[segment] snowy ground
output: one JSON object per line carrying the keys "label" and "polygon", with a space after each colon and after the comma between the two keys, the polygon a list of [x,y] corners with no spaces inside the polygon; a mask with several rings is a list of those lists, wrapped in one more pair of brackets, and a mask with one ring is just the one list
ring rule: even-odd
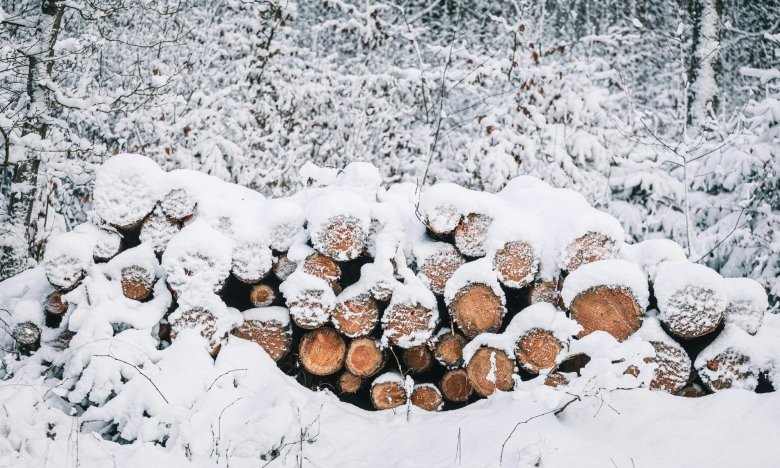
{"label": "snowy ground", "polygon": [[[124,417],[133,425],[132,413],[151,412],[150,424],[171,424],[166,446],[142,440],[155,428],[137,426],[137,442],[123,445],[102,439],[96,432],[103,425],[88,422],[100,412],[68,417],[56,387],[32,374],[19,373],[0,385],[0,401],[3,409],[0,421],[0,466],[17,467],[136,467],[141,466],[256,467],[260,466],[375,467],[501,466],[502,447],[517,423],[522,422],[504,447],[503,466],[584,467],[616,467],[771,466],[780,458],[780,397],[777,393],[757,394],[740,390],[727,390],[695,400],[642,389],[585,392],[557,416],[550,413],[573,399],[567,392],[544,387],[498,394],[460,410],[433,414],[407,408],[371,413],[340,401],[330,392],[311,392],[280,371],[262,350],[253,343],[232,337],[213,363],[197,339],[184,336],[166,350],[155,366],[143,368],[148,380],[132,374],[119,395],[104,406],[118,420]],[[46,290],[41,270],[33,270],[1,285],[0,298],[4,305],[15,297],[34,295]],[[122,332],[113,343],[113,355],[122,356]]]}

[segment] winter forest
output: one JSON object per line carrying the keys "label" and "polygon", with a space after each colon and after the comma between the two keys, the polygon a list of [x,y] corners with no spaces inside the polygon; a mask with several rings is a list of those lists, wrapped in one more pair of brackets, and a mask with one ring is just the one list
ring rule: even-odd
{"label": "winter forest", "polygon": [[769,466],[780,457],[780,399],[773,391],[780,379],[780,0],[0,0],[0,466],[508,466]]}

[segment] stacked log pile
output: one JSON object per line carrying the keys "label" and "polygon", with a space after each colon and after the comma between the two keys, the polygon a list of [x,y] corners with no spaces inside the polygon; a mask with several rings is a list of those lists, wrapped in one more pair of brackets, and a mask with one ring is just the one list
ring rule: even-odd
{"label": "stacked log pile", "polygon": [[268,200],[254,192],[187,171],[165,173],[144,157],[123,154],[110,159],[99,173],[95,188],[95,209],[100,225],[84,225],[51,241],[44,264],[53,291],[45,301],[46,324],[22,320],[13,331],[22,353],[36,352],[43,326],[57,327],[68,316],[67,294],[77,288],[95,265],[103,264],[128,301],[149,301],[163,284],[174,300],[158,328],[161,350],[185,330],[197,329],[213,357],[229,340],[242,339],[256,343],[283,369],[308,387],[328,388],[345,401],[381,410],[411,405],[429,411],[457,408],[491,394],[533,384],[565,388],[599,359],[599,346],[625,350],[625,360],[608,361],[618,375],[652,389],[689,397],[733,387],[763,390],[769,372],[752,347],[767,308],[766,294],[755,281],[724,278],[709,268],[689,262],[679,246],[669,241],[648,241],[627,246],[621,226],[609,216],[590,207],[577,193],[553,188],[530,176],[517,178],[498,194],[481,193],[450,184],[437,184],[417,196],[413,187],[402,183],[385,189],[374,167],[357,162],[338,172],[321,169],[308,172],[308,187],[290,199]]}

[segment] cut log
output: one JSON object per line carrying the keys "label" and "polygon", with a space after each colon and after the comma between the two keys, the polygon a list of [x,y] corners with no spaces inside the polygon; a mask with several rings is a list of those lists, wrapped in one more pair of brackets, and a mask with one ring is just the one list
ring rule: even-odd
{"label": "cut log", "polygon": [[341,270],[338,264],[333,259],[321,254],[311,254],[304,260],[303,271],[306,273],[317,277],[327,281],[332,288],[335,288],[339,281],[341,276]]}
{"label": "cut log", "polygon": [[564,375],[557,372],[552,372],[546,376],[544,384],[550,387],[557,388],[563,386],[568,385],[569,381]]}
{"label": "cut log", "polygon": [[163,171],[151,158],[138,155],[123,154],[108,158],[97,172],[93,190],[93,204],[96,214],[107,223],[122,229],[133,230],[139,228],[142,221],[154,208],[158,200],[158,192]]}
{"label": "cut log", "polygon": [[516,289],[525,287],[532,282],[537,272],[539,263],[539,259],[531,246],[525,242],[519,241],[507,242],[501,249],[498,249],[493,257],[493,266],[497,273],[499,281],[507,287]]}
{"label": "cut log", "polygon": [[426,411],[438,411],[442,409],[443,405],[443,401],[442,394],[434,384],[425,384],[418,384],[414,386],[410,399],[411,404]]}
{"label": "cut log", "polygon": [[41,332],[40,328],[32,322],[28,321],[17,324],[12,331],[12,336],[17,344],[19,352],[23,355],[29,355],[40,348]]}
{"label": "cut log", "polygon": [[167,275],[167,283],[176,298],[187,290],[193,289],[204,292],[211,291],[218,294],[222,290],[229,275],[232,264],[231,240],[199,218],[185,227],[171,240],[162,256],[162,266]]}
{"label": "cut log", "polygon": [[641,325],[643,311],[629,290],[623,288],[604,286],[597,286],[583,292],[576,296],[571,305],[571,317],[582,326],[584,330],[577,336],[582,337],[598,330],[606,331],[621,342],[638,330]]}
{"label": "cut log", "polygon": [[496,332],[500,327],[506,311],[502,299],[496,295],[490,286],[484,284],[474,283],[466,286],[459,291],[449,305],[450,314],[454,322],[467,338],[473,338],[483,332]]}
{"label": "cut log", "polygon": [[472,213],[462,218],[454,230],[453,234],[455,245],[462,254],[468,257],[481,257],[485,255],[485,242],[487,239],[488,230],[492,222],[492,218],[483,214]]}
{"label": "cut log", "polygon": [[181,229],[178,223],[164,215],[160,207],[157,205],[150,215],[145,218],[142,223],[139,236],[139,240],[143,243],[150,245],[156,254],[162,254],[165,250],[169,242]]}
{"label": "cut log", "polygon": [[428,255],[419,260],[418,269],[418,274],[426,285],[434,294],[443,295],[446,283],[451,278],[454,273],[465,261],[465,260],[452,244],[441,242],[436,244],[435,252]]}
{"label": "cut log", "polygon": [[179,314],[177,318],[172,321],[170,335],[172,341],[175,341],[179,333],[186,329],[194,329],[199,330],[201,336],[208,342],[210,353],[214,358],[218,353],[227,336],[227,334],[220,336],[217,332],[217,321],[215,316],[208,310],[198,307],[194,307]]}
{"label": "cut log", "polygon": [[289,258],[286,252],[278,255],[277,256],[272,265],[272,269],[274,274],[280,281],[284,281],[294,272],[297,267],[297,263],[289,259]]}
{"label": "cut log", "polygon": [[383,351],[380,344],[377,340],[370,338],[358,338],[351,342],[347,351],[345,362],[346,367],[349,372],[359,377],[364,378],[370,377],[376,374],[384,365],[385,360]]}
{"label": "cut log", "polygon": [[725,324],[733,324],[741,328],[751,335],[755,335],[758,331],[762,324],[765,313],[769,305],[767,294],[762,285],[753,279],[745,278],[723,278],[727,300],[727,304],[724,314]]}
{"label": "cut log", "polygon": [[46,297],[44,305],[45,312],[50,315],[55,317],[60,318],[68,311],[68,304],[63,299],[64,292],[60,290],[55,290]]}
{"label": "cut log", "polygon": [[372,403],[375,409],[380,410],[392,409],[406,404],[407,400],[407,393],[404,384],[403,378],[399,374],[392,373],[390,374],[384,374],[375,380],[372,384],[370,394]]}
{"label": "cut log", "polygon": [[426,342],[432,335],[438,319],[437,312],[418,303],[413,305],[406,303],[390,303],[382,318],[382,323],[384,330],[383,338],[391,345],[396,345],[402,348],[409,348]]}
{"label": "cut log", "polygon": [[364,383],[364,379],[353,374],[348,371],[345,371],[340,375],[339,380],[339,387],[342,393],[353,394],[358,392]]}
{"label": "cut log", "polygon": [[249,298],[254,308],[259,308],[271,306],[277,298],[277,293],[271,285],[261,283],[253,286],[250,291],[250,295]]}
{"label": "cut log", "polygon": [[534,282],[529,291],[528,296],[528,300],[530,304],[534,304],[543,302],[551,304],[561,310],[565,309],[561,295],[562,282],[557,279],[551,280],[541,280]]}
{"label": "cut log", "polygon": [[366,246],[367,233],[362,227],[359,219],[351,216],[339,215],[331,218],[317,227],[315,231],[310,231],[310,235],[314,248],[321,253],[338,261],[345,261],[354,259],[363,254]]}
{"label": "cut log", "polygon": [[562,344],[550,331],[539,329],[532,329],[521,337],[517,343],[516,354],[516,358],[519,366],[529,373],[538,374],[541,370],[555,367],[557,359],[563,348]]}
{"label": "cut log", "polygon": [[406,349],[403,351],[402,360],[407,368],[414,374],[420,374],[429,370],[433,363],[433,357],[427,345],[423,344]]}
{"label": "cut log", "polygon": [[130,299],[140,301],[149,297],[152,293],[155,275],[154,271],[149,271],[144,267],[137,265],[131,265],[121,269],[121,285],[124,296]]}
{"label": "cut log", "polygon": [[464,369],[453,369],[446,371],[441,380],[440,385],[444,397],[447,401],[459,403],[467,401],[474,391],[469,381],[467,373]]}
{"label": "cut log", "polygon": [[379,309],[377,303],[368,293],[365,293],[346,298],[337,298],[338,301],[333,311],[331,319],[336,329],[347,337],[354,338],[370,334],[377,324],[379,319]]}
{"label": "cut log", "polygon": [[184,222],[190,219],[195,213],[197,203],[194,197],[186,190],[182,188],[176,188],[167,193],[161,200],[159,205],[163,214],[171,220],[179,222]]}
{"label": "cut log", "polygon": [[449,369],[460,367],[463,365],[463,348],[467,342],[466,338],[461,334],[448,329],[445,329],[432,340],[433,355],[438,362]]}
{"label": "cut log", "polygon": [[95,262],[106,262],[115,256],[121,251],[122,237],[117,231],[110,227],[108,228],[100,228],[98,231],[99,233],[95,240],[95,245],[93,251],[93,258]]}
{"label": "cut log", "polygon": [[476,351],[467,364],[466,368],[469,381],[476,392],[483,396],[489,396],[497,389],[503,391],[508,391],[512,389],[514,385],[513,373],[514,371],[514,362],[507,356],[505,352],[495,348],[485,346]]}
{"label": "cut log", "polygon": [[282,307],[272,307],[263,309],[251,309],[244,312],[244,322],[230,332],[234,336],[254,342],[264,349],[274,361],[278,361],[284,357],[290,352],[292,345],[292,331],[290,325],[289,313]]}
{"label": "cut log", "polygon": [[656,363],[658,367],[655,369],[653,378],[650,384],[650,388],[654,390],[662,390],[672,393],[680,392],[691,380],[692,363],[688,355],[681,346],[674,344],[657,341],[650,341],[656,352],[656,356],[643,359],[648,363]]}
{"label": "cut log", "polygon": [[301,339],[299,346],[299,359],[304,368],[312,374],[320,376],[326,376],[338,372],[342,367],[344,363],[346,352],[346,344],[343,338],[333,328],[323,327],[305,334]]}
{"label": "cut log", "polygon": [[564,264],[564,269],[569,272],[573,271],[583,265],[602,260],[614,259],[618,257],[618,251],[617,244],[615,240],[601,233],[589,232],[571,242],[566,248],[566,258]]}
{"label": "cut log", "polygon": [[254,284],[258,283],[264,279],[272,269],[273,261],[273,255],[271,249],[267,246],[254,241],[235,242],[232,258],[231,274],[244,284]]}
{"label": "cut log", "polygon": [[732,388],[738,388],[753,391],[757,385],[758,378],[757,373],[751,364],[750,357],[732,348],[727,348],[712,358],[705,361],[702,366],[696,369],[705,387],[714,392],[721,390]]}

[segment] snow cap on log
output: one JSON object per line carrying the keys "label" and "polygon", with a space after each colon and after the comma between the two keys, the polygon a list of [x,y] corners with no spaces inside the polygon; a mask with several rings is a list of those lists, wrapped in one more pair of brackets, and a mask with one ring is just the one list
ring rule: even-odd
{"label": "snow cap on log", "polygon": [[289,199],[270,199],[265,201],[260,208],[262,215],[264,227],[264,231],[267,236],[267,243],[269,247],[279,252],[286,252],[302,230],[305,220],[303,207]]}
{"label": "snow cap on log", "polygon": [[647,280],[643,272],[635,265],[624,260],[603,260],[586,265],[574,271],[566,277],[561,294],[565,306],[570,307],[575,298],[582,293],[598,286],[611,286],[624,289],[630,292],[643,311],[649,305],[649,293]]}
{"label": "snow cap on log", "polygon": [[362,283],[357,283],[348,287],[337,296],[331,319],[336,329],[346,336],[352,338],[368,335],[373,331],[379,320],[379,309],[375,299],[363,287]]}
{"label": "snow cap on log", "polygon": [[259,282],[265,278],[272,268],[274,258],[271,249],[261,241],[257,240],[237,240],[234,243],[232,257],[233,259],[231,271],[234,276],[240,281],[247,284],[254,284]]}
{"label": "snow cap on log", "polygon": [[411,404],[425,411],[440,411],[444,405],[442,395],[438,388],[434,384],[426,383],[416,384],[415,383],[410,399]]}
{"label": "snow cap on log", "polygon": [[93,256],[95,240],[92,236],[74,231],[57,235],[47,243],[43,261],[43,266],[48,280],[55,287],[62,289],[70,289],[86,275],[87,269],[93,265]]}
{"label": "snow cap on log", "polygon": [[216,292],[220,290],[229,274],[232,263],[232,241],[199,218],[179,232],[170,242],[162,257],[162,266],[167,275],[167,282],[175,293],[179,295],[189,290],[204,290]]}
{"label": "snow cap on log", "polygon": [[752,355],[758,341],[738,326],[731,325],[726,327],[715,340],[697,356],[694,366],[704,385],[711,391],[717,391],[731,388],[752,391],[757,387],[762,358]]}
{"label": "snow cap on log", "polygon": [[121,154],[109,158],[97,171],[93,193],[94,206],[98,216],[108,223],[121,228],[132,228],[138,226],[145,216],[152,211],[160,196],[160,181],[163,176],[163,171],[153,160],[144,156],[132,154]]}
{"label": "snow cap on log", "polygon": [[227,307],[218,295],[204,289],[200,291],[190,289],[178,298],[178,307],[169,315],[168,320],[171,324],[171,337],[174,341],[178,335],[186,330],[195,330],[205,339],[205,343],[210,354],[216,356],[231,330],[242,321],[241,312],[233,308]]}
{"label": "snow cap on log", "polygon": [[747,278],[724,278],[725,293],[728,301],[724,317],[727,324],[733,324],[738,326],[750,334],[755,334],[761,326],[764,315],[768,307],[768,297],[762,285],[753,279]]}
{"label": "snow cap on log", "polygon": [[650,282],[654,282],[657,273],[658,265],[667,261],[686,261],[687,257],[682,247],[677,243],[671,240],[665,239],[650,239],[634,244],[624,244],[621,253],[622,257],[631,262],[640,266],[647,275]]}
{"label": "snow cap on log", "polygon": [[717,272],[703,265],[681,261],[676,262],[665,262],[659,265],[654,288],[661,320],[669,329],[674,334],[684,338],[693,338],[705,335],[715,330],[721,322],[728,302],[723,279]]}
{"label": "snow cap on log", "polygon": [[169,219],[177,222],[181,222],[193,216],[197,206],[197,202],[190,192],[184,188],[172,188],[161,199],[159,205],[162,213]]}
{"label": "snow cap on log", "polygon": [[516,344],[515,351],[519,365],[529,372],[536,373],[543,369],[550,368],[562,361],[564,351],[571,337],[579,333],[583,329],[580,325],[550,304],[546,303],[538,303],[525,308],[514,317],[505,330],[504,334]]}
{"label": "snow cap on log", "polygon": [[[438,183],[424,190],[420,196],[419,211],[426,226],[434,233],[438,235],[447,235],[453,232],[465,217],[472,215],[493,219],[502,211],[497,205],[501,204],[494,194],[485,192],[468,189],[452,183]],[[475,254],[480,255],[481,245],[480,239],[474,238],[475,242],[468,249],[467,255]],[[485,234],[487,231],[487,226],[485,226]]]}

